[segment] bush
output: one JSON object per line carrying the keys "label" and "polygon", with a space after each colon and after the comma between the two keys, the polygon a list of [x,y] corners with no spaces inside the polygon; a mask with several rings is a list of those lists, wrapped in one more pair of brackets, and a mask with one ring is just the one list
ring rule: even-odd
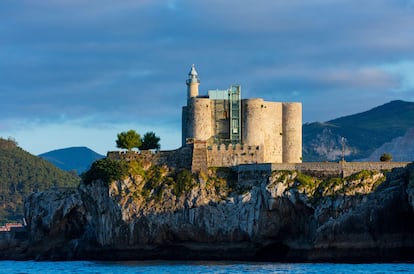
{"label": "bush", "polygon": [[301,190],[305,190],[306,194],[311,196],[314,195],[315,192],[321,182],[321,181],[316,178],[299,172],[295,179],[296,183],[297,181],[296,187]]}
{"label": "bush", "polygon": [[361,180],[359,181],[365,180],[372,177],[373,176],[377,173],[376,171],[362,170],[361,171],[353,174],[347,177],[348,180],[350,181]]}
{"label": "bush", "polygon": [[128,170],[131,175],[138,175],[145,179],[146,177],[146,172],[143,167],[141,162],[135,161],[137,160],[133,160],[128,162]]}
{"label": "bush", "polygon": [[187,192],[192,189],[195,185],[194,181],[194,177],[191,171],[184,169],[177,174],[175,180],[174,190],[174,194],[178,196],[184,192]]}
{"label": "bush", "polygon": [[164,177],[162,170],[159,166],[153,166],[147,171],[145,184],[143,189],[149,192],[152,190],[158,190],[162,187],[165,175]]}
{"label": "bush", "polygon": [[327,196],[334,196],[337,194],[343,193],[344,191],[344,179],[335,177],[336,178],[331,178],[320,183],[316,190],[316,193],[318,197]]}
{"label": "bush", "polygon": [[124,178],[128,173],[128,168],[127,163],[123,161],[114,160],[107,158],[103,158],[105,159],[98,160],[94,162],[89,170],[82,174],[82,179],[85,184],[89,184],[96,180],[102,180],[105,184],[109,185],[113,181],[119,180]]}
{"label": "bush", "polygon": [[392,161],[392,155],[388,153],[384,153],[380,158],[380,161],[383,162],[388,162]]}

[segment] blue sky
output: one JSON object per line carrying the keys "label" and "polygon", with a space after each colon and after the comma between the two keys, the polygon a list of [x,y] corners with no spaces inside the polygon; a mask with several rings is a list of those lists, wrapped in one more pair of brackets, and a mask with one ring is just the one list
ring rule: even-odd
{"label": "blue sky", "polygon": [[160,136],[162,149],[172,149],[180,146],[181,134],[181,108],[186,102],[186,80],[191,64],[195,64],[201,79],[200,92],[205,93],[210,89],[224,89],[235,83],[242,85],[242,98],[259,97],[274,101],[299,101],[303,103],[303,122],[323,121],[363,111],[396,99],[414,102],[414,0],[307,0],[255,0],[219,0],[182,1],[138,0],[1,0],[0,6],[0,137],[13,137],[22,148],[34,154],[71,146],[86,146],[102,154],[115,149],[116,133],[132,129],[142,133],[153,131]]}

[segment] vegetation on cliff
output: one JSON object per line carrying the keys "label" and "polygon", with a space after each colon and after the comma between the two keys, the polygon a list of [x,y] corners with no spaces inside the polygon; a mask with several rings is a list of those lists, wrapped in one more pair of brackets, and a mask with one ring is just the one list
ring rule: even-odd
{"label": "vegetation on cliff", "polygon": [[0,138],[0,224],[12,221],[21,221],[23,217],[23,201],[26,196],[31,193],[57,187],[74,187],[78,185],[80,181],[79,177],[73,173],[64,172],[47,161],[33,155],[19,148],[14,140],[7,140]]}
{"label": "vegetation on cliff", "polygon": [[283,189],[294,190],[305,195],[307,200],[313,203],[317,203],[321,199],[325,197],[332,197],[334,198],[340,195],[345,195],[349,196],[353,195],[366,194],[374,191],[377,186],[386,180],[386,177],[384,173],[379,171],[371,171],[363,170],[344,178],[335,177],[322,180],[296,171],[274,171],[269,180],[274,184],[280,184]]}
{"label": "vegetation on cliff", "polygon": [[[116,181],[123,181],[126,186],[119,194],[124,195],[123,199],[136,199],[148,202],[159,202],[163,199],[169,199],[173,196],[178,197],[186,195],[195,189],[203,188],[219,200],[232,196],[242,195],[250,191],[255,183],[251,182],[246,184],[238,182],[238,173],[230,167],[223,167],[209,168],[208,173],[201,172],[197,174],[193,174],[187,169],[175,170],[164,165],[159,166],[143,159],[126,161],[120,160],[102,159],[94,163],[89,171],[83,175],[84,184],[89,184],[95,181],[100,181],[105,185],[109,186]],[[311,203],[317,203],[321,199],[327,197],[336,197],[340,195],[357,195],[371,192],[386,179],[384,172],[364,170],[344,178],[328,178],[323,180],[297,171],[274,171],[269,178],[269,186],[276,185],[283,190],[299,192]],[[262,174],[258,181],[265,179]]]}
{"label": "vegetation on cliff", "polygon": [[82,179],[85,184],[89,184],[96,180],[100,180],[108,186],[112,181],[119,180],[125,177],[128,173],[127,163],[123,161],[111,160],[113,159],[105,158],[93,162],[89,170],[82,174]]}
{"label": "vegetation on cliff", "polygon": [[210,193],[214,193],[219,200],[227,197],[230,193],[235,192],[239,193],[243,191],[241,187],[237,185],[237,175],[229,168],[210,168],[208,173],[193,174],[188,169],[172,169],[165,165],[156,165],[151,162],[144,159],[139,159],[126,161],[122,160],[115,160],[107,158],[94,162],[89,170],[82,175],[83,183],[87,185],[95,182],[101,182],[102,184],[111,188],[111,184],[117,182],[123,182],[125,186],[120,193],[124,200],[132,199],[136,201],[140,200],[147,203],[155,202],[159,202],[167,197],[183,197],[202,184]]}
{"label": "vegetation on cliff", "polygon": [[[371,252],[378,247],[393,253],[395,235],[401,235],[399,243],[404,248],[414,228],[413,213],[406,196],[413,191],[407,189],[407,179],[412,177],[412,169],[398,169],[393,171],[384,183],[384,172],[363,171],[344,178],[321,179],[294,171],[275,171],[270,174],[257,170],[240,170],[236,173],[230,168],[210,168],[208,172],[195,175],[187,170],[177,170],[161,165],[155,165],[145,157],[137,158],[128,162],[107,160],[94,165],[99,172],[108,172],[108,178],[113,175],[113,167],[118,164],[125,166],[125,173],[116,175],[121,179],[109,182],[101,178],[82,184],[76,190],[53,191],[30,195],[25,203],[31,236],[39,241],[31,252],[37,256],[41,254],[47,258],[76,258],[103,259],[102,254],[107,254],[109,259],[114,259],[115,254],[125,254],[117,259],[173,258],[196,259],[212,258],[211,253],[221,257],[227,255],[227,259],[254,258],[264,259],[269,258],[278,259],[298,255],[290,251],[309,251],[310,258],[325,258],[321,251],[332,252],[329,247],[340,248],[338,255],[349,254],[357,257],[363,255],[354,252],[359,250]],[[95,257],[90,257],[90,250],[95,250]]]}

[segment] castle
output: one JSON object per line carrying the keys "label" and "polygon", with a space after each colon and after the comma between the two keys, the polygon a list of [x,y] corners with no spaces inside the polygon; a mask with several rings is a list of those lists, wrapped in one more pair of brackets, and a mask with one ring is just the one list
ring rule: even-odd
{"label": "castle", "polygon": [[241,99],[241,87],[233,84],[228,90],[210,90],[206,96],[199,96],[199,86],[200,82],[197,71],[193,65],[188,75],[187,83],[187,105],[182,108],[182,145],[179,149],[168,151],[158,151],[154,153],[150,151],[143,151],[139,153],[132,151],[123,152],[119,151],[108,152],[107,157],[119,160],[145,159],[159,165],[167,165],[175,169],[190,168],[192,172],[208,171],[208,167],[233,167],[237,166],[238,176],[255,176],[259,174],[270,174],[275,170],[293,170],[319,176],[347,176],[362,170],[384,170],[406,166],[409,162],[379,162],[349,163],[342,161],[338,163],[330,162],[319,163],[315,162],[302,163],[302,108],[301,103],[292,103],[270,102],[259,99]]}
{"label": "castle", "polygon": [[206,150],[205,156],[201,154],[201,162],[207,157],[207,166],[231,166],[248,163],[302,163],[302,103],[269,102],[260,98],[250,99],[241,99],[241,87],[233,84],[228,90],[209,90],[207,96],[199,95],[199,89],[200,81],[194,64],[188,74],[187,85],[187,105],[182,108],[182,145],[194,144],[193,153],[196,154]]}

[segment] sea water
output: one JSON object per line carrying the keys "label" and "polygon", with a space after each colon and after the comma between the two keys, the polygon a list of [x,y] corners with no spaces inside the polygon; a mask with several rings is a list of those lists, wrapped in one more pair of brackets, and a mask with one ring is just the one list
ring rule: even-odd
{"label": "sea water", "polygon": [[73,273],[120,273],[124,274],[133,273],[236,273],[334,273],[338,274],[343,273],[414,273],[414,264],[401,263],[395,264],[344,264],[322,263],[273,263],[214,261],[139,261],[117,262],[78,261],[64,262],[47,262],[25,261],[0,261],[0,273],[56,273],[60,274]]}

